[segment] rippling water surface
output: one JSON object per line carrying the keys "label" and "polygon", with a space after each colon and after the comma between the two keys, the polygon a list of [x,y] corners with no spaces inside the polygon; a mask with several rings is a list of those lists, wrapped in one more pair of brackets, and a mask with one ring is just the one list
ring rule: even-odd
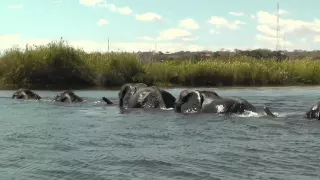
{"label": "rippling water surface", "polygon": [[[64,104],[47,101],[22,101],[9,99],[14,91],[0,91],[0,180],[16,180],[87,180],[164,179],[187,179],[237,180],[241,179],[278,180],[320,180],[320,121],[303,119],[303,115],[308,108],[320,99],[319,87],[306,88],[292,87],[285,88],[230,89],[215,89],[220,96],[239,96],[245,98],[260,110],[258,114],[250,113],[239,116],[222,116],[210,114],[194,115],[184,115],[175,113],[171,110],[136,110],[128,112],[121,112],[117,106],[108,106],[98,102],[103,95],[117,103],[117,91],[74,91],[88,101],[77,104]],[[265,104],[279,116],[275,118],[265,117],[262,109]],[[59,92],[49,91],[35,91],[46,100],[52,98]],[[176,98],[182,89],[168,89]]]}

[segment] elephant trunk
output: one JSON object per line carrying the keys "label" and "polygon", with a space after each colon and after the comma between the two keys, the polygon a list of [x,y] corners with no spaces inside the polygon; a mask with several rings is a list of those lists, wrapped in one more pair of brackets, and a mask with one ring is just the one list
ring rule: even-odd
{"label": "elephant trunk", "polygon": [[174,106],[174,110],[179,113],[181,113],[181,109],[182,103],[179,99],[179,101],[175,102]]}
{"label": "elephant trunk", "polygon": [[267,115],[271,117],[276,117],[271,111],[268,107],[264,107],[264,110]]}
{"label": "elephant trunk", "polygon": [[102,100],[108,104],[113,104],[110,100],[105,97],[103,97]]}

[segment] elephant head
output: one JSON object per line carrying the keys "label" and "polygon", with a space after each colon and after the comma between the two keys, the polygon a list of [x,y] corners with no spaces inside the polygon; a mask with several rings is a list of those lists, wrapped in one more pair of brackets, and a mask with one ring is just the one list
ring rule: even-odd
{"label": "elephant head", "polygon": [[143,83],[128,83],[121,86],[120,91],[118,94],[119,102],[119,107],[122,108],[122,107],[127,109],[129,101],[132,95],[135,94],[138,89],[142,87],[147,87],[147,85]]}
{"label": "elephant head", "polygon": [[19,90],[15,92],[12,96],[12,99],[34,99],[39,100],[42,98],[39,95],[28,89],[19,89]]}
{"label": "elephant head", "polygon": [[307,117],[305,118],[314,119],[320,120],[320,102],[318,102],[312,106],[306,113],[305,115]]}
{"label": "elephant head", "polygon": [[234,97],[233,99],[235,100],[238,107],[236,107],[233,111],[233,112],[238,113],[243,113],[245,110],[248,111],[256,112],[256,108],[250,103],[244,99],[239,97]]}
{"label": "elephant head", "polygon": [[71,102],[69,103],[78,102],[82,102],[83,100],[83,99],[76,95],[74,92],[70,91],[64,91],[60,93],[53,99],[53,101],[66,102]]}
{"label": "elephant head", "polygon": [[167,107],[162,95],[161,91],[158,87],[154,86],[150,86],[148,87],[144,87],[137,89],[136,89],[135,93],[131,96],[128,102],[128,108],[159,108],[163,109]]}
{"label": "elephant head", "polygon": [[175,103],[174,107],[175,111],[179,113],[183,112],[187,112],[192,110],[197,112],[201,110],[202,109],[202,105],[204,101],[204,97],[203,96],[199,91],[195,90],[183,90],[179,95],[179,96]]}

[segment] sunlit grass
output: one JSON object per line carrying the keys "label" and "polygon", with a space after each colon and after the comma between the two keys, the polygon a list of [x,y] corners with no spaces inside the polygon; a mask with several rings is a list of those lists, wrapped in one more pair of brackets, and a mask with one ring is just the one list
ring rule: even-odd
{"label": "sunlit grass", "polygon": [[0,58],[0,76],[2,85],[15,85],[18,87],[35,87],[44,88],[48,86],[54,88],[87,87],[99,86],[110,87],[116,87],[128,82],[142,82],[148,84],[171,86],[250,86],[277,85],[313,85],[320,84],[320,78],[317,76],[320,72],[320,63],[307,58],[295,60],[285,60],[281,62],[272,59],[264,60],[258,60],[253,58],[236,56],[226,60],[213,59],[196,62],[189,60],[182,61],[173,60],[171,61],[146,63],[141,61],[138,55],[130,53],[87,53],[80,49],[76,49],[62,40],[58,42],[52,42],[44,46],[29,46],[24,50],[17,48],[12,48],[5,51]]}

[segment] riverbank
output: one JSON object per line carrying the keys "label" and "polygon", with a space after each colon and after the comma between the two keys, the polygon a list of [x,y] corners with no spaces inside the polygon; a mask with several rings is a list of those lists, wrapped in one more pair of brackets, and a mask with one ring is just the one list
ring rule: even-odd
{"label": "riverbank", "polygon": [[100,89],[104,88],[109,89],[114,89],[119,88],[122,84],[130,82],[141,82],[150,85],[156,85],[164,87],[206,87],[210,86],[219,87],[242,86],[240,87],[279,86],[287,86],[320,85],[320,78],[317,77],[320,72],[320,64],[316,61],[306,58],[291,60],[286,60],[279,62],[272,59],[259,60],[253,58],[236,56],[227,60],[223,60],[218,58],[200,61],[186,60],[173,60],[162,62],[150,61],[146,62],[140,59],[138,55],[130,53],[87,53],[83,50],[74,48],[63,41],[53,42],[45,46],[35,46],[29,47],[25,50],[14,48],[6,50],[0,58],[0,69],[1,89],[16,89],[22,87],[26,87],[34,89]]}

